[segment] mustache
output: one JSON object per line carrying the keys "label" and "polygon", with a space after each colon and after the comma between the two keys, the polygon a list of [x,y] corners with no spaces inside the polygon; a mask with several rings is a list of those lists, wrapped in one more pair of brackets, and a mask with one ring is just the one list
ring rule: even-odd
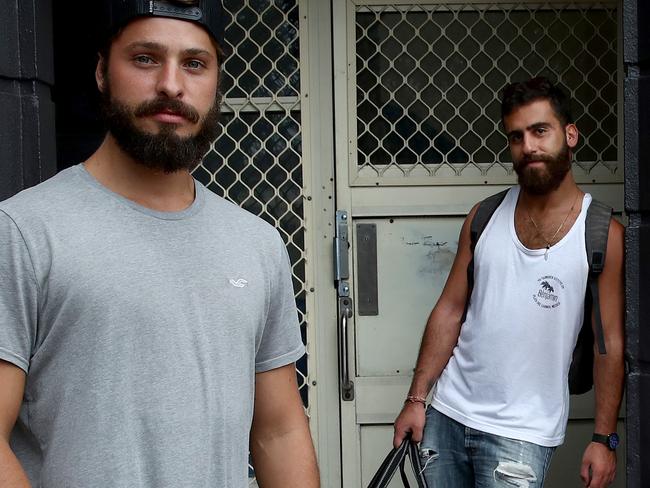
{"label": "mustache", "polygon": [[523,165],[525,165],[534,161],[552,162],[556,159],[551,155],[524,155],[519,159],[519,163]]}
{"label": "mustache", "polygon": [[138,117],[149,116],[162,112],[168,111],[181,116],[192,123],[197,123],[200,118],[198,111],[191,106],[176,99],[168,99],[158,98],[144,102],[137,106],[133,114]]}

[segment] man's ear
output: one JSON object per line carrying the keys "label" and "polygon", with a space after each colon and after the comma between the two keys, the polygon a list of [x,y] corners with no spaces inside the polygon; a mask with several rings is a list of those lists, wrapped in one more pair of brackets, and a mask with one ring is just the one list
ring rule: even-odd
{"label": "man's ear", "polygon": [[565,126],[565,135],[568,147],[572,149],[576,147],[579,139],[579,133],[577,128],[575,124],[571,123]]}
{"label": "man's ear", "polygon": [[105,93],[105,86],[106,82],[105,78],[106,68],[107,68],[106,63],[107,61],[102,54],[99,54],[98,61],[96,67],[95,73],[95,77],[98,89],[101,93]]}

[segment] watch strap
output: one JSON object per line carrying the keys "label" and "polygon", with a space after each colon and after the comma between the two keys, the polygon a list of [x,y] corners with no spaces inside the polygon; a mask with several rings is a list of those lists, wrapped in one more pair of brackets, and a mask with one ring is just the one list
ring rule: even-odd
{"label": "watch strap", "polygon": [[604,445],[610,450],[614,451],[618,444],[618,433],[604,434],[593,433],[592,438],[592,442],[596,442]]}

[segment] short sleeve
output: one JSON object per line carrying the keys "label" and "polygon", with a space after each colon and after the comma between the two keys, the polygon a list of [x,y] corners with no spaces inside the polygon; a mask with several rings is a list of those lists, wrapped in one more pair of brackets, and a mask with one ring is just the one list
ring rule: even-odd
{"label": "short sleeve", "polygon": [[38,313],[38,289],[33,265],[25,242],[19,229],[13,220],[4,212],[0,209],[0,359],[12,363],[27,372],[29,368],[29,360],[35,339]]}
{"label": "short sleeve", "polygon": [[305,348],[302,342],[298,320],[291,275],[290,260],[283,241],[277,232],[274,233],[275,241],[273,246],[274,254],[274,267],[270,279],[271,280],[269,309],[260,345],[257,351],[255,369],[257,373],[281,367],[296,361],[305,354]]}

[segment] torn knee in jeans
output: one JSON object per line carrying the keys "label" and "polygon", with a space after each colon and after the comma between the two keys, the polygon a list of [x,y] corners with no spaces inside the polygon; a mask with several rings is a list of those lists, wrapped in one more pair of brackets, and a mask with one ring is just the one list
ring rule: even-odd
{"label": "torn knee in jeans", "polygon": [[528,465],[522,463],[510,462],[500,462],[494,472],[494,476],[495,480],[500,480],[511,486],[522,488],[528,488],[530,484],[537,481],[537,477],[533,469]]}
{"label": "torn knee in jeans", "polygon": [[422,469],[423,472],[430,463],[434,461],[439,457],[439,453],[435,450],[431,448],[425,447],[420,446],[419,451]]}

